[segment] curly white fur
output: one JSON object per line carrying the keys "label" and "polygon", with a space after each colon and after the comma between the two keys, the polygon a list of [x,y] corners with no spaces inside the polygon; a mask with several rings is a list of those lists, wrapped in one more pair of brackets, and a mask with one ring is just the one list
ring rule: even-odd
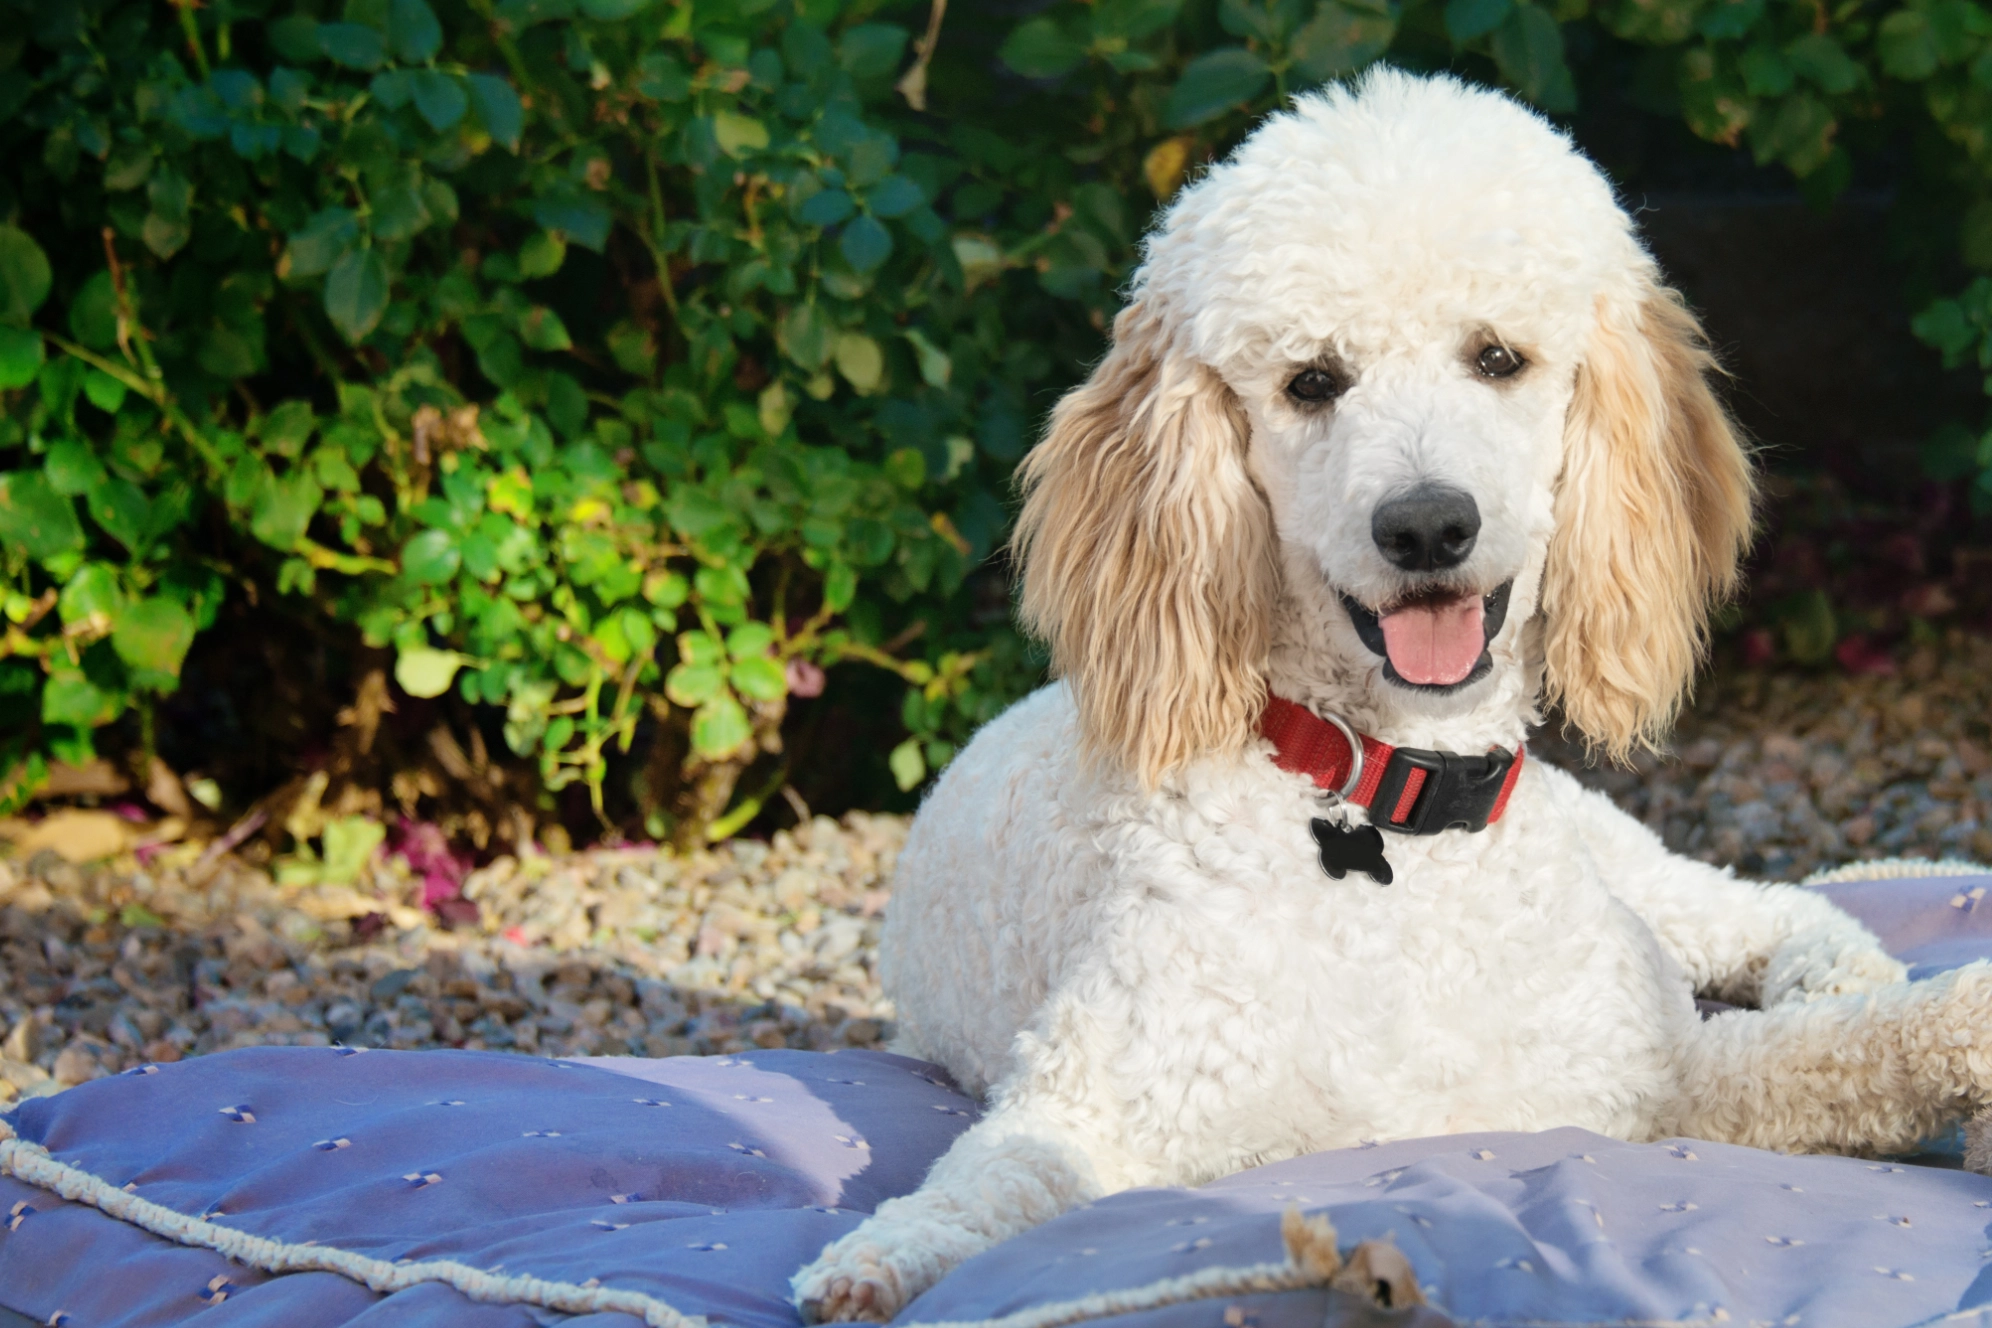
{"label": "curly white fur", "polygon": [[[937,783],[900,859],[883,952],[905,1051],[940,1062],[991,1105],[913,1194],[890,1202],[793,1279],[797,1301],[812,1318],[889,1318],[964,1258],[1093,1197],[1135,1185],[1189,1185],[1269,1160],[1376,1139],[1573,1125],[1636,1141],[1685,1134],[1787,1150],[1898,1151],[1992,1098],[1992,967],[1913,985],[1866,929],[1805,888],[1755,884],[1669,854],[1653,834],[1562,772],[1529,762],[1503,819],[1483,832],[1387,837],[1395,884],[1324,877],[1307,826],[1323,805],[1309,781],[1277,769],[1250,725],[1269,689],[1391,742],[1461,751],[1519,744],[1546,690],[1595,744],[1621,753],[1665,725],[1695,663],[1708,604],[1730,586],[1749,521],[1748,463],[1708,389],[1694,322],[1665,288],[1604,179],[1551,126],[1495,93],[1386,71],[1276,116],[1172,206],[1148,247],[1108,360],[1062,404],[1025,474],[1025,609],[1064,678],[989,724]],[[1392,682],[1357,634],[1341,597],[1384,606],[1421,584],[1379,556],[1369,518],[1378,502],[1426,480],[1472,493],[1484,520],[1477,545],[1444,584],[1479,594],[1512,580],[1512,605],[1485,677],[1444,694]],[[1299,368],[1333,362],[1351,383],[1331,409],[1304,410],[1284,390]],[[1491,338],[1525,354],[1525,372],[1495,383],[1473,372],[1472,349]],[[1696,991],[1765,1007],[1700,1020]]]}

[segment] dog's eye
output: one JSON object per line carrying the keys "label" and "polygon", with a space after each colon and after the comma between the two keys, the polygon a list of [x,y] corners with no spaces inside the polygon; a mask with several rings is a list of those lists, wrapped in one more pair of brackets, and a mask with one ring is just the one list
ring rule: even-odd
{"label": "dog's eye", "polygon": [[1519,371],[1526,363],[1521,356],[1506,346],[1495,344],[1481,350],[1475,362],[1476,367],[1483,376],[1496,379],[1510,377]]}
{"label": "dog's eye", "polygon": [[1308,368],[1299,373],[1287,386],[1286,391],[1291,398],[1304,404],[1318,404],[1330,401],[1342,393],[1344,385],[1335,375],[1321,368]]}

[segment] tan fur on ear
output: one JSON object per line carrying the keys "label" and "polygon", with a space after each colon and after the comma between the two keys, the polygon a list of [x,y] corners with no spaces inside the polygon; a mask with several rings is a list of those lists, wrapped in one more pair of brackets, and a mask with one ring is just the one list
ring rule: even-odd
{"label": "tan fur on ear", "polygon": [[1277,579],[1270,514],[1246,467],[1248,424],[1227,386],[1206,366],[1168,350],[1161,319],[1137,302],[1116,318],[1114,347],[1088,380],[1058,403],[1046,435],[1018,472],[1025,499],[1013,544],[1023,575],[1022,614],[1025,626],[1050,644],[1054,672],[1068,681],[1077,702],[1086,755],[1118,763],[1152,789],[1167,772],[1201,755],[1239,749],[1254,731],[1265,693],[1264,669]]}
{"label": "tan fur on ear", "polygon": [[1717,369],[1697,322],[1676,293],[1652,284],[1636,308],[1602,302],[1591,351],[1579,372],[1567,422],[1567,447],[1543,589],[1549,695],[1592,746],[1623,762],[1636,746],[1657,747],[1678,711],[1706,644],[1709,611],[1736,588],[1739,560],[1749,544],[1755,488],[1750,459],[1707,380]]}

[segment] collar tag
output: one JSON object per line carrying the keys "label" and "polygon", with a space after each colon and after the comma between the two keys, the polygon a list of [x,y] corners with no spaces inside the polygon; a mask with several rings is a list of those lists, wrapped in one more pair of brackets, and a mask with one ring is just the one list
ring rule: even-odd
{"label": "collar tag", "polygon": [[1340,880],[1351,870],[1364,872],[1378,885],[1390,885],[1395,876],[1384,854],[1382,836],[1374,826],[1343,827],[1323,818],[1313,818],[1309,825],[1318,846],[1321,867],[1331,879]]}

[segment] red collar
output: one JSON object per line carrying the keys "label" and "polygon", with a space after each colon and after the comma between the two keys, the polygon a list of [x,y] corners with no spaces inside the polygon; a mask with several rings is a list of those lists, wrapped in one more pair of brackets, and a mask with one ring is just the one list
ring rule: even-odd
{"label": "red collar", "polygon": [[[1361,750],[1360,773],[1349,788],[1357,760],[1343,728],[1291,701],[1269,694],[1260,722],[1260,733],[1274,744],[1274,765],[1289,772],[1307,776],[1320,788],[1371,811],[1371,823],[1385,829],[1414,834],[1434,834],[1453,827],[1477,831],[1501,818],[1523,764],[1526,749],[1519,747],[1512,755],[1499,746],[1480,756],[1411,748],[1394,748],[1365,735],[1356,735]],[[1378,804],[1388,809],[1387,815],[1375,815]]]}

